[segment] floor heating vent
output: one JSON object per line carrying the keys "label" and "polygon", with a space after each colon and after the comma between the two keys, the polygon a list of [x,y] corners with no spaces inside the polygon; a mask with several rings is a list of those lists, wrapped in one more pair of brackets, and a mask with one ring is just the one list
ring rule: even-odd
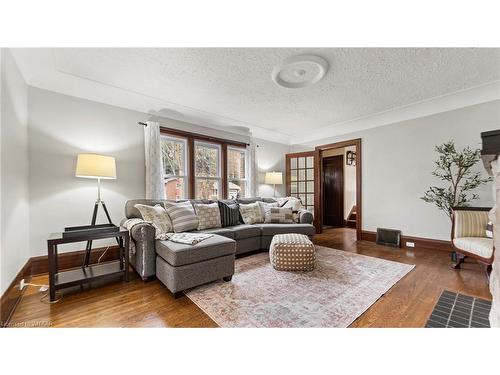
{"label": "floor heating vent", "polygon": [[376,241],[377,244],[395,247],[400,247],[401,241],[401,231],[399,230],[390,229],[382,228],[377,228]]}

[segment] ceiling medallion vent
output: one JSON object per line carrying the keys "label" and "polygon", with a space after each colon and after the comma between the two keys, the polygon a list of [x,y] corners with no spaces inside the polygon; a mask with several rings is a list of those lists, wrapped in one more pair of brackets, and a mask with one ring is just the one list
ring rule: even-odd
{"label": "ceiling medallion vent", "polygon": [[327,61],[321,57],[314,55],[297,55],[284,60],[279,66],[275,67],[272,73],[272,80],[278,85],[287,88],[303,88],[314,84],[321,80],[325,75],[328,72],[329,66]]}

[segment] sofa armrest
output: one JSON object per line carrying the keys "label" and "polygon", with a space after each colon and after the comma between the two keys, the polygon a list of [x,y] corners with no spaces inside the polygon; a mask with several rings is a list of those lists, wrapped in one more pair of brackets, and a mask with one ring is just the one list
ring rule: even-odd
{"label": "sofa armrest", "polygon": [[304,224],[312,224],[313,222],[313,215],[310,211],[303,209],[304,210],[299,210],[299,223]]}
{"label": "sofa armrest", "polygon": [[130,257],[130,261],[137,272],[143,280],[155,275],[156,263],[155,228],[149,223],[143,222],[145,223],[140,223],[133,226],[130,231],[131,240],[133,240],[135,244],[135,254]]}

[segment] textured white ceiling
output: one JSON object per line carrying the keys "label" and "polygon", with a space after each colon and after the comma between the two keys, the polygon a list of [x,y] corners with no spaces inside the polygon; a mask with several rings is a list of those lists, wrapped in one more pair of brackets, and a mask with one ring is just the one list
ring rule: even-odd
{"label": "textured white ceiling", "polygon": [[[352,48],[269,48],[181,48],[129,48],[125,49],[105,48],[101,49],[36,49],[16,51],[15,55],[29,84],[69,94],[74,93],[75,89],[64,88],[85,80],[79,88],[83,93],[88,85],[100,85],[100,96],[108,88],[110,98],[114,89],[135,96],[134,101],[143,100],[147,112],[174,111],[189,118],[205,119],[207,124],[246,126],[255,133],[296,138],[302,134],[367,116],[500,80],[500,49]],[[290,56],[303,53],[316,54],[327,60],[331,68],[323,79],[312,86],[301,89],[289,89],[277,86],[270,78],[274,67]],[[101,100],[90,92],[80,94],[88,99]],[[120,105],[118,95],[114,95],[115,104]],[[122,106],[131,106],[124,101]],[[70,77],[72,84],[66,82]]]}

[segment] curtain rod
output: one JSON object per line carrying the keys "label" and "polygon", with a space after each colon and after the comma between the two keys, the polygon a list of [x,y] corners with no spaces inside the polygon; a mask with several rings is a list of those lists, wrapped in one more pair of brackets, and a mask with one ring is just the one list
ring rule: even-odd
{"label": "curtain rod", "polygon": [[[140,124],[139,125],[147,127],[148,126],[147,123],[143,122],[139,122],[136,124]],[[246,143],[247,146],[250,146],[250,143],[242,142],[240,143]],[[210,136],[206,136],[209,140],[210,140]],[[260,147],[257,143],[256,146],[256,147]]]}

